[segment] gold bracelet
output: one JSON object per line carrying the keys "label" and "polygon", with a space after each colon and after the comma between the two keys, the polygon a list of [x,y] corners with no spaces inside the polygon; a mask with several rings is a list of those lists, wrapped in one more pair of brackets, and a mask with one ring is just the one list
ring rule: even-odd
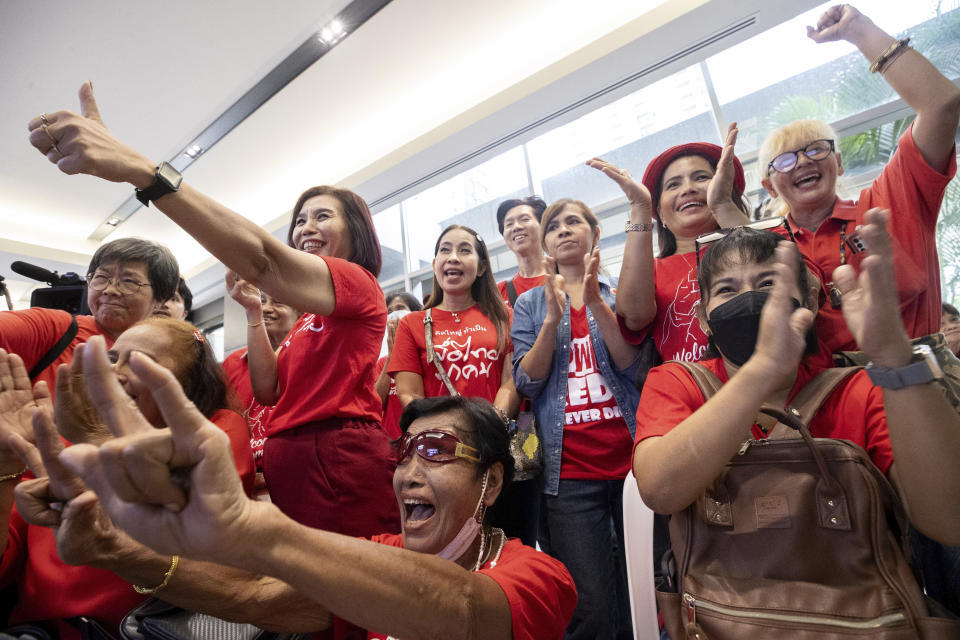
{"label": "gold bracelet", "polygon": [[248,323],[248,327],[253,328],[259,326],[263,324],[263,320],[260,321],[252,324],[250,323]]}
{"label": "gold bracelet", "polygon": [[632,223],[628,221],[625,224],[625,233],[634,232],[645,232],[652,231],[654,227],[654,223]]}
{"label": "gold bracelet", "polygon": [[166,587],[177,568],[179,561],[179,555],[173,555],[170,566],[164,575],[162,582],[158,585],[154,587],[144,587],[136,584],[132,585],[133,588],[138,594],[147,595],[153,594]]}
{"label": "gold bracelet", "polygon": [[28,469],[26,467],[18,472],[11,474],[0,476],[0,482],[3,482],[9,480],[15,479],[20,477],[27,472]]}
{"label": "gold bracelet", "polygon": [[871,73],[882,72],[886,66],[906,48],[910,41],[910,38],[905,38],[896,41],[889,46],[875,58],[869,68]]}

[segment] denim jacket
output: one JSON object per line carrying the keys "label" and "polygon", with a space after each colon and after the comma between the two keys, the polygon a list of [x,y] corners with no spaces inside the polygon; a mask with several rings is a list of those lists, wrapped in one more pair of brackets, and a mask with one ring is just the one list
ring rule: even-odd
{"label": "denim jacket", "polygon": [[[568,392],[568,373],[570,357],[571,329],[569,299],[558,327],[552,366],[548,378],[533,380],[521,366],[521,360],[532,347],[543,325],[546,313],[545,287],[540,286],[523,293],[517,300],[514,311],[511,335],[514,347],[513,372],[515,383],[519,393],[532,399],[538,426],[541,433],[544,461],[544,493],[557,496],[559,486],[565,418],[565,409]],[[634,383],[635,376],[643,358],[640,352],[631,364],[623,369],[615,369],[595,319],[587,307],[587,316],[593,348],[598,367],[617,402],[632,437],[635,437],[636,413],[640,394]],[[605,302],[614,309],[616,280],[600,276],[601,294]]]}

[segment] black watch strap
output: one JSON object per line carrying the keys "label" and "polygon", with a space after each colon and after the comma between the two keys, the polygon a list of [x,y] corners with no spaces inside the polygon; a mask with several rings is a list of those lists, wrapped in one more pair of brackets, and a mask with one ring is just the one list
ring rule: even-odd
{"label": "black watch strap", "polygon": [[145,206],[149,206],[149,203],[165,195],[179,190],[183,178],[179,171],[166,162],[162,162],[157,168],[154,180],[152,184],[144,189],[135,189],[136,198]]}

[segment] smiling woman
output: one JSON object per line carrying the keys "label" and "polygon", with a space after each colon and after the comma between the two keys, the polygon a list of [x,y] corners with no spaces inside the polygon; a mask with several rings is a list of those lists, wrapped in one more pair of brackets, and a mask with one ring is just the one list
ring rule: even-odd
{"label": "smiling woman", "polygon": [[[625,337],[638,344],[650,335],[663,360],[698,360],[707,347],[707,338],[694,319],[700,298],[697,283],[695,240],[698,235],[720,228],[745,224],[748,220],[743,195],[745,183],[743,168],[733,151],[738,133],[736,123],[731,123],[724,147],[702,142],[678,145],[663,152],[648,165],[640,185],[628,173],[600,160],[592,160],[588,164],[604,173],[618,184],[627,196],[631,206],[621,276],[617,293],[618,310]],[[656,219],[660,257],[653,257],[652,233]]]}
{"label": "smiling woman", "polygon": [[547,254],[544,285],[523,293],[517,300],[512,331],[515,348],[513,373],[518,390],[533,401],[535,415],[542,432],[544,457],[544,484],[541,506],[540,546],[566,565],[576,581],[580,597],[566,638],[613,639],[631,630],[623,549],[622,499],[623,481],[628,471],[636,405],[639,395],[633,382],[641,360],[637,349],[621,337],[613,307],[615,282],[599,275],[598,219],[583,202],[563,198],[547,207],[541,222],[541,244]]}
{"label": "smiling woman", "polygon": [[[577,597],[571,576],[559,562],[489,527],[483,515],[512,477],[513,464],[507,434],[490,403],[454,397],[415,400],[405,411],[400,426],[407,432],[398,449],[398,465],[394,480],[395,499],[403,508],[403,532],[360,539],[300,525],[279,512],[273,504],[248,500],[228,472],[229,452],[221,435],[175,390],[169,393],[171,374],[147,358],[135,358],[130,365],[153,391],[164,415],[177,416],[159,439],[143,427],[143,415],[119,401],[116,380],[109,376],[101,344],[85,354],[88,382],[99,412],[110,417],[112,431],[126,436],[98,447],[82,446],[63,453],[60,459],[94,488],[111,520],[137,540],[159,551],[215,562],[207,565],[212,575],[233,574],[229,589],[220,589],[209,580],[186,580],[177,568],[165,582],[163,598],[190,588],[211,612],[233,611],[232,616],[258,622],[242,604],[250,601],[261,612],[297,602],[290,618],[274,626],[289,630],[308,612],[315,628],[337,628],[343,619],[368,630],[367,638],[483,637],[498,640],[560,640]],[[173,467],[189,470],[190,480],[186,495],[171,479]],[[133,494],[129,482],[135,476],[146,482]],[[264,541],[270,541],[271,553],[263,553]],[[226,570],[225,563],[243,571]],[[123,494],[135,502],[117,499]]]}
{"label": "smiling woman", "polygon": [[[425,310],[406,315],[399,323],[388,369],[395,378],[400,401],[405,406],[417,398],[442,396],[453,392],[468,397],[479,397],[493,403],[505,419],[516,414],[520,403],[508,365],[513,351],[509,335],[510,315],[495,286],[486,245],[476,232],[468,227],[452,225],[442,232],[435,246],[433,290]],[[432,347],[427,346],[427,331],[430,335]],[[445,384],[444,375],[449,379],[450,385]]]}

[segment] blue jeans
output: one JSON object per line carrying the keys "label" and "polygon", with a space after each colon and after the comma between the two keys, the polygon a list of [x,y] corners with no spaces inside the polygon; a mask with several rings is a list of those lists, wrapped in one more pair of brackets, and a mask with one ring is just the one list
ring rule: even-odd
{"label": "blue jeans", "polygon": [[542,494],[540,538],[541,549],[561,561],[572,574],[578,593],[578,602],[565,636],[566,640],[632,638],[632,629],[623,542],[622,505],[623,481],[561,479],[557,496]]}

